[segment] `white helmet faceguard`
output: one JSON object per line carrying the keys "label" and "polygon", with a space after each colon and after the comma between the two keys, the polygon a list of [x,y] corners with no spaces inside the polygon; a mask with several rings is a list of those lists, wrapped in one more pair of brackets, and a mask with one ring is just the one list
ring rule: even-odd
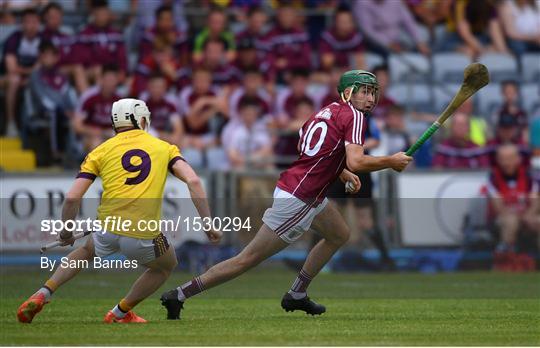
{"label": "white helmet faceguard", "polygon": [[112,123],[115,130],[121,127],[134,127],[142,130],[141,124],[141,119],[145,117],[145,127],[143,130],[148,131],[150,124],[150,116],[151,114],[145,102],[141,100],[129,98],[124,98],[113,103],[111,115]]}

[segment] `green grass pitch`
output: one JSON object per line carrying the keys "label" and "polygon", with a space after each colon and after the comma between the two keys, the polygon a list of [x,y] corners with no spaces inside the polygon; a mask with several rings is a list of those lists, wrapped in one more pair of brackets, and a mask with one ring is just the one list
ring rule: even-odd
{"label": "green grass pitch", "polygon": [[55,294],[52,302],[28,325],[18,323],[15,317],[17,306],[46,279],[46,272],[19,271],[15,269],[2,269],[0,288],[0,345],[175,345],[417,345],[540,345],[540,274],[461,273],[428,275],[414,274],[322,274],[313,281],[309,295],[327,306],[327,313],[319,317],[311,317],[299,312],[285,313],[280,307],[281,297],[295,277],[293,272],[262,267],[250,272],[236,280],[191,299],[186,305],[181,321],[167,321],[158,299],[161,292],[189,279],[189,274],[175,273],[159,291],[136,308],[136,312],[151,322],[145,325],[106,325],[101,323],[103,316],[122,297],[138,274],[137,272],[85,271]]}

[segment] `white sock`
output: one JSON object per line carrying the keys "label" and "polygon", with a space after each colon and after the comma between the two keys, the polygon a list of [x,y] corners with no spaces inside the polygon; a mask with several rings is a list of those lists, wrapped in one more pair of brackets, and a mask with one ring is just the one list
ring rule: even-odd
{"label": "white sock", "polygon": [[46,302],[49,302],[52,295],[52,294],[48,288],[42,287],[36,292],[44,294]]}
{"label": "white sock", "polygon": [[182,302],[183,302],[187,299],[186,298],[181,288],[182,287],[177,287],[178,293],[178,300]]}
{"label": "white sock", "polygon": [[122,311],[117,304],[112,310],[112,311],[115,316],[115,317],[120,319],[125,317],[127,313]]}
{"label": "white sock", "polygon": [[296,300],[301,299],[307,296],[307,293],[305,292],[297,292],[290,290],[287,292]]}

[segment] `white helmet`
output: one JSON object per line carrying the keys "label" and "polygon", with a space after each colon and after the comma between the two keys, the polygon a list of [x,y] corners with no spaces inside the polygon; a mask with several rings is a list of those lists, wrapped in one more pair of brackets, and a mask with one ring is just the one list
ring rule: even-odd
{"label": "white helmet", "polygon": [[145,102],[141,100],[129,98],[124,98],[113,103],[111,117],[114,129],[122,127],[133,127],[141,129],[141,119],[144,118],[146,119],[145,131],[148,131],[150,124],[150,116],[151,114]]}

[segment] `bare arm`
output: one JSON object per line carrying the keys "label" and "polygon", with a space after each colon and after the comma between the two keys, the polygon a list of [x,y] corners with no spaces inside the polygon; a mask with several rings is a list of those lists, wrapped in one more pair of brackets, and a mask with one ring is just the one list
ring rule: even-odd
{"label": "bare arm", "polygon": [[500,52],[508,52],[508,49],[506,45],[505,40],[501,26],[501,25],[498,19],[492,19],[489,23],[489,33],[496,50]]}
{"label": "bare arm", "polygon": [[[211,218],[211,215],[205,190],[204,189],[201,180],[188,163],[182,160],[177,160],[172,167],[172,171],[175,176],[187,184],[191,198],[201,218]],[[222,233],[221,231],[209,230],[205,232],[211,242],[216,243],[221,239]]]}
{"label": "bare arm", "polygon": [[473,49],[477,53],[482,51],[483,47],[479,40],[476,39],[476,38],[471,31],[469,23],[464,19],[461,19],[457,24],[457,31],[461,37],[469,47]]}
{"label": "bare arm", "polygon": [[[199,128],[203,126],[214,114],[216,112],[216,108],[214,106],[212,97],[202,97],[195,102],[186,116],[187,120],[191,127],[195,128]],[[208,111],[203,109],[210,105],[212,106]]]}
{"label": "bare arm", "polygon": [[62,221],[72,220],[76,217],[79,211],[80,203],[84,195],[93,182],[93,180],[82,178],[77,178],[67,194],[66,199],[63,206],[62,215]]}
{"label": "bare arm", "polygon": [[[62,219],[64,222],[68,220],[74,220],[79,212],[80,204],[83,197],[86,192],[93,182],[93,180],[82,178],[77,178],[72,186],[68,192],[65,199],[62,211]],[[67,245],[73,244],[73,237],[72,232],[66,231],[62,231],[59,236],[59,240],[62,241],[64,246]]]}
{"label": "bare arm", "polygon": [[350,144],[346,146],[346,163],[349,170],[353,172],[370,172],[390,168],[397,171],[401,171],[412,161],[412,157],[407,156],[402,152],[389,156],[383,156],[377,157],[365,155],[363,146],[355,144]]}

